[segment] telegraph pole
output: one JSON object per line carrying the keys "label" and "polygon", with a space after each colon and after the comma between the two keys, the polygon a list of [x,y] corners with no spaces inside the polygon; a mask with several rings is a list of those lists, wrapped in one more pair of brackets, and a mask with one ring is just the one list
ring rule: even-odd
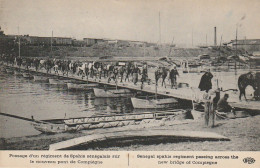
{"label": "telegraph pole", "polygon": [[206,47],[207,45],[207,33],[206,35]]}
{"label": "telegraph pole", "polygon": [[51,58],[52,56],[53,51],[52,53],[53,48],[52,50],[53,37],[53,32],[52,30],[51,43]]}
{"label": "telegraph pole", "polygon": [[192,29],[192,48],[193,46],[193,27]]}
{"label": "telegraph pole", "polygon": [[160,11],[159,13],[159,44],[161,44],[161,29],[160,16]]}
{"label": "telegraph pole", "polygon": [[[237,32],[238,32],[238,27],[236,26],[236,51],[235,51],[235,54],[237,59]],[[235,60],[235,70],[237,69],[237,66],[236,66],[236,60]],[[236,72],[236,71],[235,72]]]}
{"label": "telegraph pole", "polygon": [[20,58],[20,38],[19,29],[19,25],[18,28],[18,51],[19,49],[18,54]]}

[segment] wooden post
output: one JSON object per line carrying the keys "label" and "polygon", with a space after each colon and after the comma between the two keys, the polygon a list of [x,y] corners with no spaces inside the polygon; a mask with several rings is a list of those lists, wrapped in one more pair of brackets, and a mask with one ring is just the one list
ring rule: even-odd
{"label": "wooden post", "polygon": [[157,83],[155,86],[155,98],[157,101]]}
{"label": "wooden post", "polygon": [[116,85],[116,91],[118,89],[117,80],[117,76],[115,80],[117,81],[115,81]]}
{"label": "wooden post", "polygon": [[206,100],[204,105],[205,119],[205,125],[208,126],[209,122],[209,116],[210,106],[210,102],[207,100]]}
{"label": "wooden post", "polygon": [[213,95],[210,95],[210,93],[207,93],[204,97],[204,103],[205,107],[204,105],[205,119],[205,125],[210,127],[214,127],[215,123],[215,109],[213,101]]}
{"label": "wooden post", "polygon": [[215,109],[212,99],[210,102],[209,119],[208,126],[210,127],[214,127],[215,123]]}

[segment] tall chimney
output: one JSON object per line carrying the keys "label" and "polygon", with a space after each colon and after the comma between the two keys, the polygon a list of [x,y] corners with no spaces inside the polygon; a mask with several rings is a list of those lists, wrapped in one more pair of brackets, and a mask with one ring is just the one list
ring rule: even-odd
{"label": "tall chimney", "polygon": [[216,31],[216,27],[214,27],[214,45],[217,46],[217,38]]}

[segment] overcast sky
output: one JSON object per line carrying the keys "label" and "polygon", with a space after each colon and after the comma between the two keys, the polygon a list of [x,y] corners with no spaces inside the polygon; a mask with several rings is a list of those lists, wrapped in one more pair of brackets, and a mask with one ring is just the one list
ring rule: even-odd
{"label": "overcast sky", "polygon": [[238,27],[238,38],[243,39],[256,38],[260,39],[260,0],[0,0],[0,25],[6,34],[17,34],[19,29],[20,34],[26,34],[40,36],[51,36],[52,30],[55,36],[60,36],[73,37],[79,39],[86,37],[103,38],[136,40],[154,42],[159,42],[159,13],[160,11],[161,31],[161,42],[166,42],[171,43],[173,36],[175,44],[184,43],[191,46],[192,40],[192,31],[193,33],[193,45],[206,44],[206,35],[208,44],[213,44],[214,40],[214,26],[217,27],[217,36],[218,45],[222,35],[222,41],[228,41],[235,38],[236,26]]}

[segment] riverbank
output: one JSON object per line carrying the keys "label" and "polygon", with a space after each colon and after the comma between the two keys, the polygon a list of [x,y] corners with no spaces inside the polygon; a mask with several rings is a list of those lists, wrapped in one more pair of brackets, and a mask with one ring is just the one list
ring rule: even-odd
{"label": "riverbank", "polygon": [[[80,46],[66,45],[62,46],[38,45],[27,45],[21,44],[20,53],[22,57],[53,57],[63,59],[87,59],[95,57],[101,57],[105,56],[114,57],[143,57],[141,58],[152,57],[158,58],[160,57],[167,56],[175,58],[179,58],[183,59],[193,57],[197,57],[198,55],[207,54],[214,58],[220,56],[227,57],[235,54],[235,50],[229,47],[223,46],[219,47],[197,48],[189,48],[175,47],[171,45],[162,44],[160,45],[146,45],[142,44],[138,45],[131,45],[123,44],[125,45],[103,43],[101,44],[95,44],[91,46]],[[3,46],[3,53],[7,54],[17,55],[19,51],[18,46],[14,48],[12,44],[13,40],[9,42],[2,42]],[[241,50],[238,50],[238,54],[243,53],[245,52]],[[0,38],[0,42],[4,39]]]}
{"label": "riverbank", "polygon": [[209,141],[199,142],[201,141],[193,142],[189,141],[183,142],[170,143],[166,143],[162,142],[157,144],[152,144],[146,145],[137,143],[126,146],[113,146],[90,148],[85,150],[112,150],[119,151],[117,150],[127,151],[125,150],[134,151],[132,150],[141,151],[260,151],[260,130],[259,126],[260,122],[260,116],[253,116],[251,117],[217,121],[216,123],[216,127],[212,128],[206,127],[203,120],[196,121],[190,120],[158,122],[157,124],[148,125],[128,126],[117,128],[90,130],[83,131],[75,133],[66,133],[53,135],[49,135],[41,134],[34,136],[19,137],[13,138],[1,139],[0,144],[1,150],[48,150],[50,144],[55,143],[74,138],[96,133],[108,132],[115,131],[126,131],[130,129],[141,129],[145,128],[154,129],[164,129],[180,131],[182,130],[189,131],[201,131],[214,132],[230,138],[230,141]]}

